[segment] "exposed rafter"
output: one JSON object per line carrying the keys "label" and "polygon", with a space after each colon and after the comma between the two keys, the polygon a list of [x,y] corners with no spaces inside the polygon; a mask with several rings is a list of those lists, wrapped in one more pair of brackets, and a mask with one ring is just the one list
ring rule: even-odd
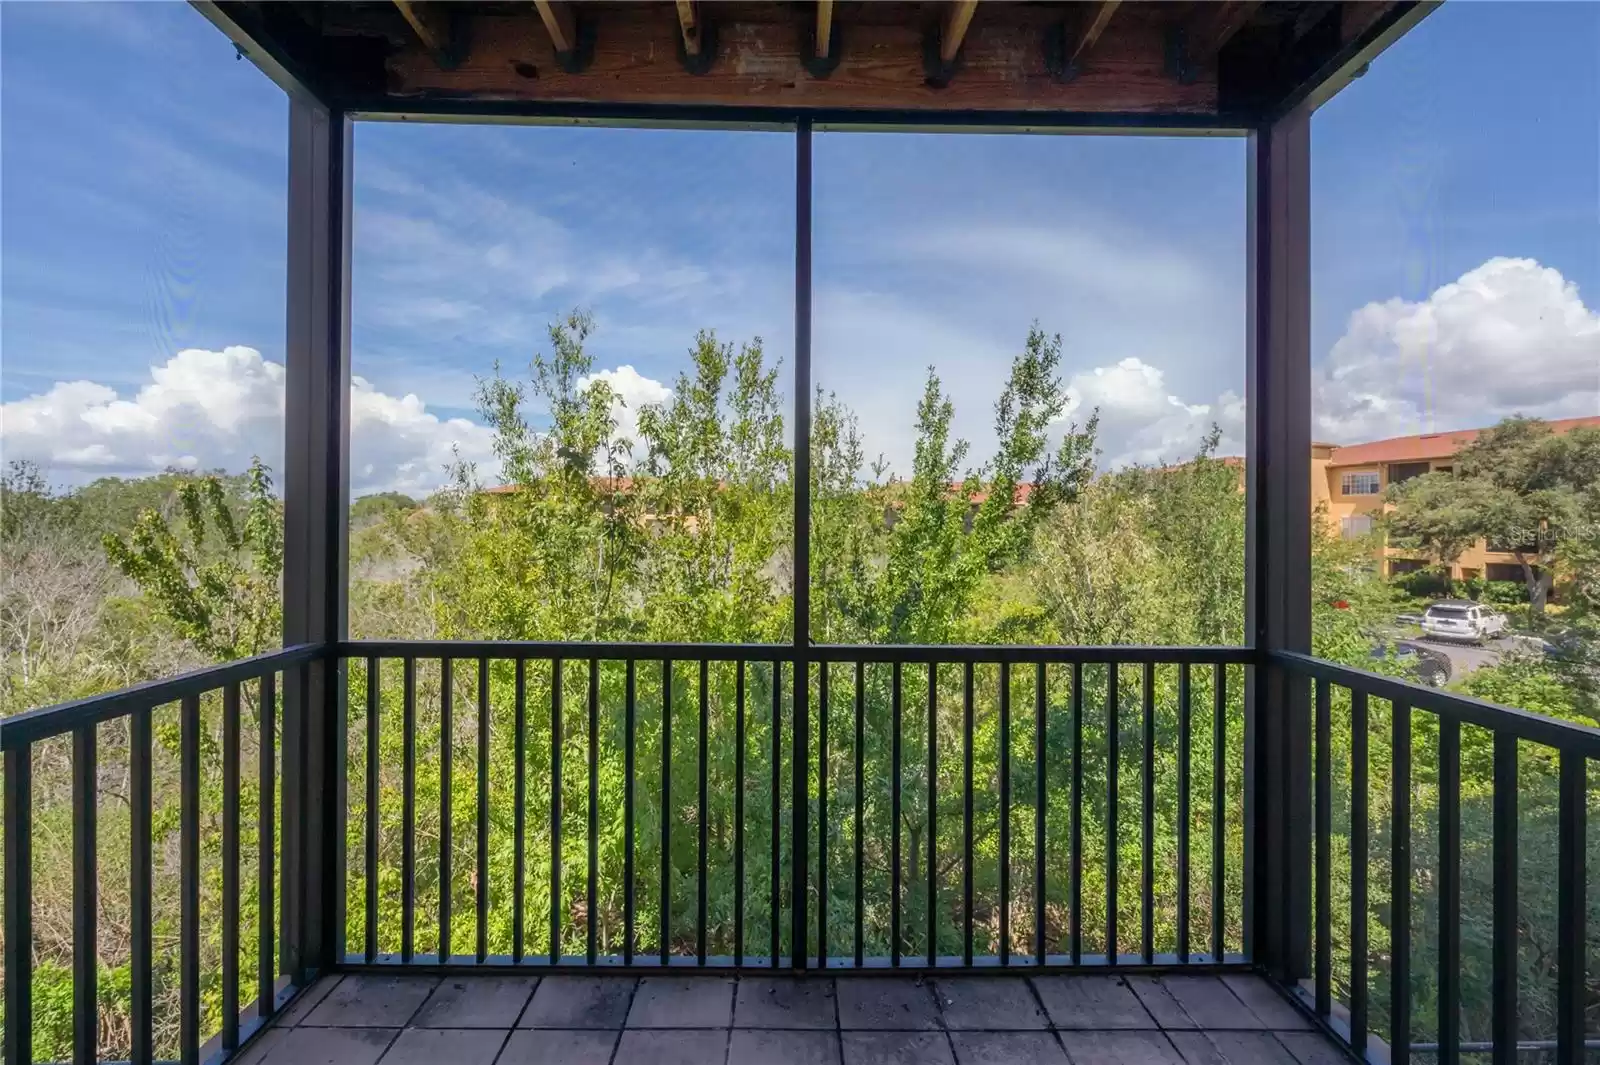
{"label": "exposed rafter", "polygon": [[830,40],[832,35],[834,7],[833,0],[817,0],[816,9],[815,58],[824,59],[829,57]]}
{"label": "exposed rafter", "polygon": [[1206,5],[1205,13],[1197,25],[1195,45],[1201,55],[1205,57],[1215,56],[1253,15],[1261,5],[1262,0],[1224,0],[1220,3]]}
{"label": "exposed rafter", "polygon": [[1065,59],[1069,66],[1075,66],[1082,62],[1106,28],[1120,4],[1120,0],[1104,0],[1094,7],[1092,15],[1081,21],[1074,31],[1070,31],[1066,42]]}
{"label": "exposed rafter", "polygon": [[1332,11],[1340,5],[1332,0],[1317,0],[1307,4],[1296,17],[1291,30],[1291,42],[1298,42],[1303,38]]}
{"label": "exposed rafter", "polygon": [[944,19],[940,42],[939,57],[944,64],[952,63],[958,54],[978,5],[978,0],[954,0],[949,5]]}
{"label": "exposed rafter", "polygon": [[535,0],[535,5],[546,30],[550,37],[554,51],[558,53],[571,53],[577,51],[577,35],[576,20],[571,4],[557,0]]}
{"label": "exposed rafter", "polygon": [[697,4],[692,0],[676,0],[676,8],[681,30],[684,52],[689,56],[700,56],[702,47],[701,25],[698,19]]}
{"label": "exposed rafter", "polygon": [[451,40],[448,25],[448,15],[438,7],[420,0],[394,0],[395,5],[426,49],[439,56],[448,53]]}

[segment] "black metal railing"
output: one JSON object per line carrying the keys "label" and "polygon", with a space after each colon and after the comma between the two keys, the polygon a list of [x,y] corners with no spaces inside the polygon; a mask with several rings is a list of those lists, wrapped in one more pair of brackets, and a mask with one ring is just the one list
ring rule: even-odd
{"label": "black metal railing", "polygon": [[[1252,654],[1245,648],[810,647],[800,688],[792,646],[427,642],[359,642],[343,645],[350,672],[350,908],[348,964],[428,966],[470,964],[875,968],[993,965],[1242,964],[1241,855],[1242,728],[1243,672]],[[1176,868],[1157,861],[1157,831],[1176,840]],[[1194,719],[1205,720],[1202,771],[1192,773]],[[464,750],[454,736],[469,706],[476,749]],[[418,767],[438,791],[422,799],[429,825],[419,825]],[[1157,775],[1164,770],[1177,803],[1158,810]],[[1198,935],[1190,927],[1195,906],[1205,911]],[[1196,864],[1205,872],[1203,892],[1190,879]]]}
{"label": "black metal railing", "polygon": [[[301,808],[295,800],[296,781],[284,778],[282,807],[275,801],[280,763],[287,775],[291,762],[280,759],[280,695],[307,685],[312,668],[327,658],[322,646],[301,646],[8,718],[0,726],[0,748],[4,754],[5,908],[5,1059],[8,1064],[33,1061],[35,762],[64,737],[71,736],[72,1060],[99,1061],[100,807],[107,784],[101,771],[101,733],[111,731],[126,753],[124,798],[128,808],[129,1050],[134,1062],[175,1055],[185,1063],[198,1062],[202,1051],[201,890],[201,747],[214,744],[220,757],[220,809],[212,811],[220,837],[219,971],[208,975],[220,988],[219,1028],[205,1037],[226,1054],[257,1030],[295,990],[279,922],[285,902],[296,889],[297,868],[278,860]],[[155,793],[173,782],[179,794],[176,973],[171,954],[157,951],[155,928],[157,855],[153,852]],[[242,705],[253,705],[257,735],[255,913],[246,917],[255,927],[256,943],[241,943],[241,752],[245,745]],[[156,757],[176,741],[176,771]],[[176,708],[176,728],[163,719],[157,744],[157,713]],[[255,961],[254,976],[240,972],[243,957]],[[176,1000],[176,1031],[166,1014]],[[254,991],[254,1001],[241,1008],[241,995]]]}
{"label": "black metal railing", "polygon": [[[1303,1005],[1359,1055],[1376,1039],[1391,1062],[1422,1054],[1448,1065],[1488,1044],[1498,1065],[1546,1039],[1560,1065],[1575,1065],[1584,1049],[1589,763],[1600,757],[1600,732],[1296,655],[1227,648],[883,647],[354,641],[331,647],[299,647],[8,719],[0,727],[4,756],[6,1065],[32,1060],[36,767],[71,766],[69,791],[47,781],[71,808],[73,1059],[98,1060],[100,811],[110,791],[127,792],[132,1060],[227,1058],[322,966],[403,968],[540,967],[907,969],[1249,966],[1245,693],[1263,664],[1311,685],[1312,935]],[[1543,775],[1554,779],[1558,948],[1555,1035],[1518,1028],[1518,804]],[[1489,765],[1489,835],[1492,942],[1492,1031],[1462,1029],[1463,756]],[[1437,900],[1437,1025],[1413,1023],[1418,888]],[[1437,873],[1415,876],[1413,797],[1424,783],[1437,806]],[[103,745],[127,749],[127,783],[107,781]],[[171,894],[177,950],[157,942],[153,924]],[[176,790],[176,832],[151,820]],[[218,926],[202,930],[201,893]],[[152,843],[176,840],[175,861]],[[176,864],[176,891],[158,876]]]}
{"label": "black metal railing", "polygon": [[[1600,759],[1600,730],[1376,675],[1302,655],[1278,653],[1270,659],[1313,684],[1314,966],[1308,985],[1298,990],[1307,1004],[1358,1056],[1374,1051],[1394,1065],[1405,1065],[1415,1052],[1440,1065],[1457,1065],[1462,1055],[1489,1051],[1496,1065],[1509,1065],[1523,1052],[1553,1050],[1557,1065],[1576,1065],[1600,1045],[1585,1034],[1585,1016],[1599,971],[1586,928],[1588,809],[1600,792],[1589,783],[1589,763]],[[1470,797],[1488,806],[1487,889],[1469,894],[1470,906],[1488,905],[1491,975],[1486,987],[1464,988],[1463,975],[1479,970],[1463,963],[1463,878],[1477,871],[1463,866],[1463,749],[1487,772],[1488,793]],[[1534,1031],[1532,1003],[1519,1000],[1519,946],[1534,917],[1519,909],[1519,886],[1554,874],[1555,883],[1554,1033]],[[1537,802],[1539,777],[1554,785],[1556,852],[1555,868],[1519,869],[1519,802]],[[1335,786],[1347,780],[1348,854],[1342,857],[1333,824]],[[1488,1031],[1462,1032],[1467,992],[1488,999]],[[1419,899],[1431,906],[1432,944],[1420,943],[1413,911]],[[1414,1017],[1413,1003],[1431,980],[1436,1017]],[[1431,831],[1437,835],[1425,878],[1413,842]],[[1371,874],[1387,865],[1387,905],[1376,905]],[[1414,815],[1413,800],[1420,790],[1434,805],[1434,824]],[[1413,972],[1412,958],[1427,947],[1435,960],[1427,973]],[[1346,856],[1348,885],[1336,883],[1333,866]],[[1389,840],[1388,854],[1373,850],[1374,829]],[[1389,759],[1374,761],[1373,743],[1387,744]],[[1385,997],[1374,1000],[1373,978],[1387,985]],[[1346,907],[1336,906],[1335,889],[1348,887]],[[1387,944],[1373,943],[1373,925],[1387,936]],[[1346,922],[1346,936],[1336,934],[1335,919]],[[1384,815],[1374,826],[1374,800]],[[1346,728],[1334,729],[1335,710]]]}

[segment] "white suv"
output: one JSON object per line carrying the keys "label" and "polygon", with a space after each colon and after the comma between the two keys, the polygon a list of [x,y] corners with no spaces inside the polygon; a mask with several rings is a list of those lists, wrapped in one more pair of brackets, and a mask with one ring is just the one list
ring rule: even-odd
{"label": "white suv", "polygon": [[1422,629],[1427,636],[1437,639],[1482,642],[1488,638],[1504,634],[1508,622],[1504,615],[1489,608],[1470,601],[1441,601],[1428,606],[1422,620]]}

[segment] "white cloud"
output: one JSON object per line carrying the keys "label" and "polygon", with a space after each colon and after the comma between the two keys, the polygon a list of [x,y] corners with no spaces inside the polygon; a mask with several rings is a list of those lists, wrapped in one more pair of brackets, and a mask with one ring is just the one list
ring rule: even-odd
{"label": "white cloud", "polygon": [[[31,459],[65,482],[78,482],[105,475],[138,476],[170,467],[242,470],[258,454],[282,481],[285,369],[250,347],[231,346],[219,351],[186,349],[150,370],[150,380],[130,399],[104,385],[88,381],[58,382],[46,392],[0,406],[0,440],[6,460]],[[351,478],[354,493],[392,489],[422,494],[441,487],[454,456],[478,463],[481,473],[493,476],[492,432],[476,422],[432,414],[416,395],[390,396],[357,376],[351,389]]]}
{"label": "white cloud", "polygon": [[1099,436],[1103,467],[1112,468],[1135,463],[1151,464],[1178,461],[1191,457],[1214,424],[1222,430],[1220,454],[1242,454],[1244,433],[1244,401],[1230,390],[1210,403],[1186,403],[1168,389],[1163,370],[1130,356],[1111,366],[1073,375],[1066,384],[1068,403],[1061,420],[1075,420],[1082,424],[1096,408],[1100,413]]}
{"label": "white cloud", "polygon": [[1422,432],[1489,425],[1512,413],[1550,418],[1600,414],[1600,314],[1586,307],[1574,283],[1532,259],[1495,257],[1440,288],[1421,303],[1398,299],[1366,304],[1351,315],[1345,331],[1318,369],[1313,400],[1317,434],[1333,442],[1354,442]]}
{"label": "white cloud", "polygon": [[644,405],[664,403],[672,397],[672,390],[662,383],[639,373],[632,365],[622,365],[613,370],[602,370],[579,379],[580,389],[597,380],[604,381],[613,392],[612,413],[617,423],[615,435],[633,443],[635,456],[642,457],[643,452],[639,445],[638,414]]}
{"label": "white cloud", "polygon": [[[1227,246],[1189,246],[1165,236],[1117,226],[1113,221],[1064,203],[1028,227],[1006,218],[979,217],[891,229],[884,237],[862,235],[837,256],[849,263],[854,277],[818,289],[815,322],[816,378],[858,413],[869,454],[884,453],[897,473],[908,474],[915,441],[915,413],[926,365],[934,365],[955,406],[952,434],[971,441],[970,464],[978,467],[994,454],[993,409],[1013,359],[1022,349],[1030,322],[1063,339],[1061,375],[1085,409],[1100,405],[1104,462],[1160,461],[1191,456],[1213,420],[1225,423],[1224,447],[1242,448],[1229,422],[1243,375],[1243,256],[1232,257]],[[953,260],[963,266],[953,274],[944,266]]]}

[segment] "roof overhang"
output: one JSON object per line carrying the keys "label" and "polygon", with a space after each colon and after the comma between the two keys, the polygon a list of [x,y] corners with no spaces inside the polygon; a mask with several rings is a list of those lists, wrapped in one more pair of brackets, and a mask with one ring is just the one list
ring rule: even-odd
{"label": "roof overhang", "polygon": [[195,5],[281,86],[362,118],[658,125],[783,127],[808,116],[818,128],[934,129],[1238,134],[1332,95],[1436,5],[1392,0],[1075,3],[960,0],[940,3],[725,2],[527,2],[362,0],[341,4],[207,0]]}

